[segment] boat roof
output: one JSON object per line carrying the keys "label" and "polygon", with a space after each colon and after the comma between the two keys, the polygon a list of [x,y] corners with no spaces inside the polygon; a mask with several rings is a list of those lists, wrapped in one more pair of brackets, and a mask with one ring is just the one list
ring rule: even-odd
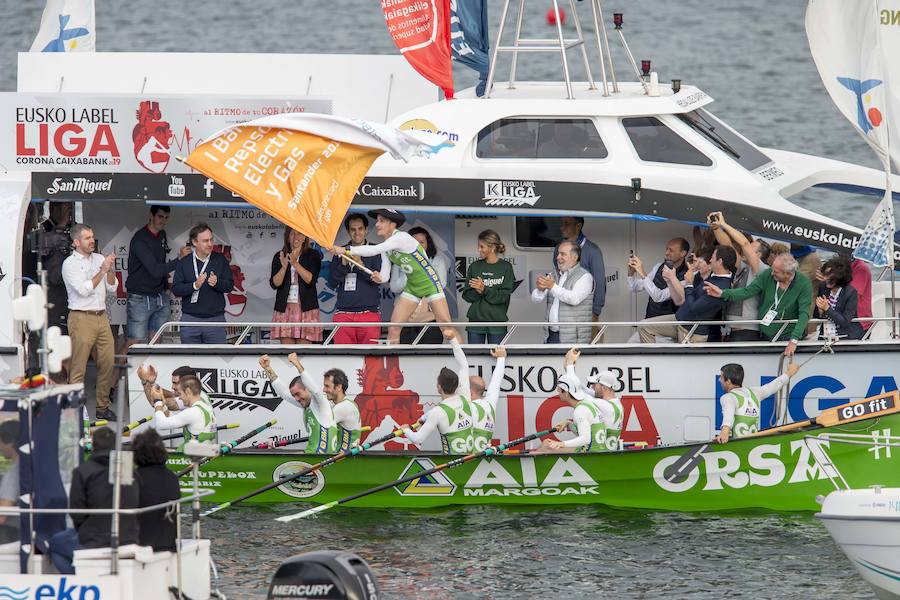
{"label": "boat roof", "polygon": [[472,87],[457,93],[455,99],[446,104],[457,104],[469,109],[472,102],[479,102],[479,110],[490,110],[489,106],[509,109],[509,102],[514,102],[517,109],[544,114],[551,112],[556,115],[633,116],[685,113],[713,102],[713,98],[695,86],[682,86],[677,94],[670,87],[659,85],[659,95],[651,96],[646,93],[644,84],[637,82],[618,82],[619,92],[613,93],[611,83],[609,87],[609,95],[604,96],[602,84],[597,82],[593,90],[588,82],[572,82],[573,98],[566,98],[566,85],[561,82],[516,82],[514,88],[498,82],[494,87],[489,98],[479,98]]}

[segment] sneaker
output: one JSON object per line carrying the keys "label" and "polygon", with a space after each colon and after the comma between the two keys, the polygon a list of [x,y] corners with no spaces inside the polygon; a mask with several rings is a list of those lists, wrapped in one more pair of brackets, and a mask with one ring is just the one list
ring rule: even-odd
{"label": "sneaker", "polygon": [[111,410],[108,408],[102,410],[98,409],[96,412],[96,420],[118,421],[117,415]]}

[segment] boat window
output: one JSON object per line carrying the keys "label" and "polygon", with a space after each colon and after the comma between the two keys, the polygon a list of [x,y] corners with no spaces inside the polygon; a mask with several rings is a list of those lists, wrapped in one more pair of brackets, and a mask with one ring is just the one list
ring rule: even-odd
{"label": "boat window", "polygon": [[566,159],[599,159],[606,158],[608,153],[593,122],[589,119],[503,119],[493,123],[479,132],[475,156],[482,158]]}
{"label": "boat window", "polygon": [[676,115],[685,123],[733,158],[743,167],[748,170],[753,171],[772,162],[770,158],[710,113],[702,109],[698,109],[685,114]]}
{"label": "boat window", "polygon": [[712,161],[688,142],[655,117],[632,117],[622,119],[623,125],[640,159],[644,161],[699,166],[712,166]]}
{"label": "boat window", "polygon": [[562,238],[560,231],[561,217],[515,217],[516,247],[525,249],[530,248],[554,248]]}

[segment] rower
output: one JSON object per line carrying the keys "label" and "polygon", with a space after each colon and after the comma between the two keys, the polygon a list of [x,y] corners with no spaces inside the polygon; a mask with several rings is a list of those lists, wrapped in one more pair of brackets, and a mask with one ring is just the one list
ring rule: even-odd
{"label": "rower", "polygon": [[304,413],[301,422],[305,423],[306,429],[305,433],[309,438],[306,447],[307,454],[334,454],[337,450],[337,429],[334,422],[333,407],[303,367],[296,353],[290,353],[287,361],[297,369],[298,375],[287,385],[271,367],[269,355],[260,356],[259,362],[276,393],[285,401],[301,409]]}
{"label": "rower", "polygon": [[557,431],[562,431],[568,429],[576,432],[576,437],[565,441],[546,439],[541,450],[566,451],[573,449],[578,452],[606,452],[606,446],[602,443],[605,438],[606,427],[601,418],[599,409],[583,390],[579,379],[573,372],[567,372],[560,377],[557,386],[559,397],[562,402],[574,407],[573,424],[567,422],[556,425]]}
{"label": "rower", "polygon": [[491,350],[491,356],[497,360],[491,378],[490,383],[485,390],[484,378],[475,375],[469,378],[472,395],[473,417],[473,442],[475,451],[482,451],[491,445],[494,431],[497,405],[499,399],[500,387],[504,378],[505,360],[507,355],[505,347],[498,346]]}
{"label": "rower", "polygon": [[765,385],[756,387],[743,387],[744,369],[740,364],[730,363],[722,366],[719,378],[720,383],[725,392],[720,399],[723,417],[720,433],[714,440],[720,443],[727,443],[731,437],[739,438],[760,432],[760,400],[768,397],[776,393],[787,384],[800,368],[798,363],[789,363],[786,372]]}
{"label": "rower", "polygon": [[[615,393],[617,379],[614,373],[608,370],[596,373],[587,377],[588,385],[580,388],[593,402],[600,412],[605,428],[602,444],[610,451],[619,450],[621,433],[623,426],[624,409],[620,400]],[[575,375],[575,365],[581,353],[577,348],[572,348],[567,353],[565,359],[566,372]],[[594,441],[600,444],[600,440],[595,437]]]}
{"label": "rower", "polygon": [[[176,368],[171,375],[171,390],[162,387],[157,384],[158,373],[152,364],[146,363],[137,368],[137,374],[149,403],[152,407],[157,401],[163,401],[169,411],[183,410],[186,406],[180,396],[179,382],[181,377],[188,376],[196,376],[196,370],[187,365]],[[201,389],[201,397],[207,404],[212,404],[206,392]]]}
{"label": "rower", "polygon": [[402,426],[403,434],[409,441],[420,447],[436,429],[440,435],[443,454],[468,454],[473,448],[472,416],[471,395],[468,372],[468,362],[459,344],[457,331],[451,329],[444,332],[445,340],[449,340],[457,363],[457,372],[446,367],[442,368],[437,379],[437,390],[442,401],[424,415],[424,424],[415,432],[408,426]]}
{"label": "rower", "polygon": [[362,428],[359,410],[354,400],[345,394],[349,384],[347,375],[342,370],[334,368],[325,372],[323,379],[323,390],[326,397],[333,405],[333,412],[339,446],[338,450],[342,452],[348,450],[359,443]]}
{"label": "rower", "polygon": [[[402,269],[407,276],[407,283],[401,295],[395,299],[391,322],[398,323],[406,323],[423,299],[428,302],[435,319],[441,323],[448,323],[452,320],[441,280],[422,247],[412,235],[398,229],[406,220],[405,214],[390,208],[382,208],[369,211],[368,215],[376,220],[376,233],[385,239],[380,244],[342,247],[334,246],[329,250],[336,256],[342,255],[364,257],[375,256],[384,253],[390,262]],[[388,330],[388,343],[397,344],[400,340],[401,326],[390,326]],[[453,327],[446,327],[442,329],[446,339],[450,331],[457,333]],[[373,275],[373,281],[381,284],[381,278]]]}
{"label": "rower", "polygon": [[156,429],[173,429],[181,427],[183,431],[185,444],[191,440],[203,442],[210,441],[218,443],[217,425],[212,405],[201,397],[201,385],[199,379],[194,376],[189,375],[180,377],[179,384],[181,399],[186,408],[171,416],[163,400],[157,400],[154,405],[155,411],[153,422]]}

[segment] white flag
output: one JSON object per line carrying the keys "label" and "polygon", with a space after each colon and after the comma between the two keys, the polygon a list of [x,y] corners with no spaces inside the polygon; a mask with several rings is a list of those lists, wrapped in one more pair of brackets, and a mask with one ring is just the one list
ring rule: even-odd
{"label": "white flag", "polygon": [[900,125],[895,125],[900,113],[895,87],[900,85],[900,66],[886,59],[886,49],[900,46],[900,26],[890,26],[895,14],[900,20],[900,0],[809,0],[806,16],[806,27],[811,53],[826,89],[835,104],[877,154],[886,171],[886,193],[866,227],[854,256],[878,266],[893,266],[893,237],[895,228],[890,184],[891,158],[900,165],[900,140],[890,139],[900,133]]}
{"label": "white flag", "polygon": [[48,0],[42,15],[40,28],[30,50],[32,52],[93,52],[95,48],[95,13],[94,0]]}

